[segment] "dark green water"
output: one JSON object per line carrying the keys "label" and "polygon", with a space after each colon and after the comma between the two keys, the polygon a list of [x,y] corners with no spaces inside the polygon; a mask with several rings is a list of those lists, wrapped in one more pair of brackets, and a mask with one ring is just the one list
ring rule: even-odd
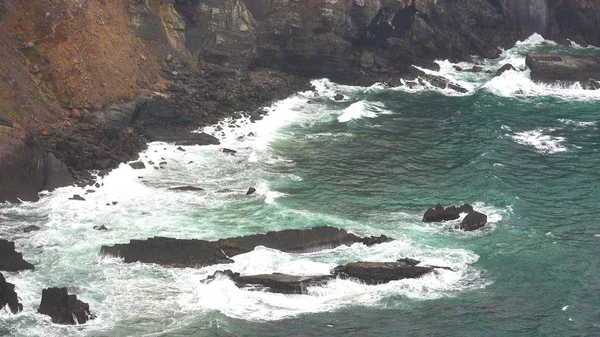
{"label": "dark green water", "polygon": [[[561,88],[532,84],[527,73],[510,72],[494,80],[487,74],[458,74],[445,62],[440,73],[456,78],[471,91],[462,97],[447,91],[343,87],[317,80],[318,96],[308,92],[279,103],[265,120],[255,124],[239,122],[221,135],[223,146],[239,150],[236,156],[224,155],[219,147],[188,147],[185,153],[168,144],[153,144],[141,156],[143,160],[169,161],[166,169],[134,171],[125,165],[109,175],[96,193],[85,195],[87,202],[67,202],[68,197],[84,191],[74,187],[55,191],[38,203],[15,206],[0,205],[0,235],[15,240],[24,257],[36,265],[35,272],[6,273],[7,279],[15,284],[26,310],[18,315],[0,314],[0,335],[13,336],[599,336],[600,328],[600,226],[596,216],[600,210],[600,91],[586,92],[575,87]],[[287,254],[263,248],[236,257],[234,264],[198,269],[167,269],[152,265],[132,264],[98,256],[100,246],[155,236],[212,239],[290,228],[306,228],[329,224],[361,235],[388,235],[398,240],[369,248],[358,245],[309,254]],[[239,290],[227,279],[205,284],[200,281],[221,268],[248,274],[279,272],[302,274],[327,273],[333,266],[353,261],[391,261],[404,257],[416,258],[430,264],[451,266],[455,269],[415,280],[403,280],[375,287],[339,279],[326,286],[309,289],[309,294],[291,296]],[[36,312],[43,287],[67,286],[89,305],[98,318],[81,327],[58,327]],[[423,212],[439,202],[445,205],[471,203],[490,218],[484,230],[467,233],[453,229],[455,223],[421,224]],[[534,39],[506,52],[500,61],[486,61],[485,68],[494,69],[507,60],[522,67],[525,52],[533,48],[555,49]],[[207,193],[165,192],[166,187],[186,184],[202,186]],[[23,235],[22,227],[36,223],[43,230]],[[257,195],[248,198],[243,194],[249,186],[257,186]],[[341,103],[330,99],[336,91],[347,95]],[[95,225],[106,225],[111,230],[100,233],[91,229]],[[108,201],[119,201],[117,206],[104,206]],[[576,53],[598,53],[579,49]],[[226,187],[234,192],[218,193]]]}

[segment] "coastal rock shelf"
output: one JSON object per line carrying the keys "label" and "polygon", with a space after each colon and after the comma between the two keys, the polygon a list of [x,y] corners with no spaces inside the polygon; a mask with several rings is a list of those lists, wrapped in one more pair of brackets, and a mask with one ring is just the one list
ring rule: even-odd
{"label": "coastal rock shelf", "polygon": [[419,266],[420,261],[406,258],[393,262],[355,262],[339,266],[333,269],[329,275],[316,275],[302,276],[285,274],[279,273],[243,276],[230,270],[218,271],[203,282],[210,282],[216,279],[225,277],[231,279],[238,287],[254,290],[266,290],[273,293],[296,294],[307,294],[307,288],[314,286],[321,286],[336,278],[357,280],[369,285],[385,284],[397,280],[417,278],[429,273],[434,272],[436,268],[449,269],[444,267],[426,266]]}
{"label": "coastal rock shelf", "polygon": [[127,244],[119,244],[112,246],[102,246],[100,253],[104,255],[110,255],[123,258],[126,263],[138,262],[151,263],[172,267],[201,267],[223,263],[232,263],[231,257],[252,251],[257,246],[262,246],[290,253],[306,253],[329,249],[344,245],[349,246],[355,243],[370,245],[392,241],[392,239],[383,235],[376,237],[360,237],[350,233],[345,230],[327,226],[323,226],[305,230],[294,230],[272,231],[265,234],[260,234],[209,241],[193,239],[178,239],[159,237],[150,238],[146,240],[132,240]]}
{"label": "coastal rock shelf", "polygon": [[459,207],[451,206],[444,208],[441,204],[437,204],[435,208],[429,208],[425,213],[421,222],[442,222],[456,220],[460,218],[461,213],[465,213],[467,214],[460,224],[455,226],[455,229],[458,229],[466,231],[471,231],[476,230],[485,226],[487,222],[487,215],[474,210],[472,206],[468,204],[463,205]]}

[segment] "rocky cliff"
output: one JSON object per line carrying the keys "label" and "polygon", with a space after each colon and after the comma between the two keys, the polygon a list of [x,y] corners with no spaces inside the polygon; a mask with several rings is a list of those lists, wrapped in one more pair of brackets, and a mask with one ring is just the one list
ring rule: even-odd
{"label": "rocky cliff", "polygon": [[[506,47],[535,31],[560,42],[570,39],[580,44],[600,44],[600,0],[220,0],[47,0],[33,1],[3,0],[0,4],[0,201],[35,200],[40,189],[63,185],[73,181],[88,182],[91,170],[109,170],[121,162],[135,158],[148,139],[176,140],[184,131],[216,121],[232,113],[241,111],[257,115],[255,111],[265,104],[307,87],[310,78],[328,77],[337,82],[366,85],[377,81],[394,83],[399,78],[419,75],[413,64],[432,68],[434,59],[464,60],[476,55],[493,58],[499,55],[499,47]],[[212,142],[204,138],[191,141],[195,143]]]}

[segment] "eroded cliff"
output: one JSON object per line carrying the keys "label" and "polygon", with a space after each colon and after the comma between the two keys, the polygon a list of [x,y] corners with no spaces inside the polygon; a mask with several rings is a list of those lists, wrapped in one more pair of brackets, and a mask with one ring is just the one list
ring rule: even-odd
{"label": "eroded cliff", "polygon": [[[431,67],[435,58],[462,60],[475,55],[494,58],[500,50],[535,31],[563,43],[569,39],[581,44],[599,44],[600,0],[464,0],[122,0],[53,0],[27,1],[5,0],[0,3],[0,201],[35,200],[40,189],[61,184],[47,181],[70,172],[78,182],[89,182],[89,171],[111,169],[121,162],[135,158],[148,139],[176,139],[180,132],[216,121],[239,110],[257,115],[256,110],[263,105],[307,87],[309,78],[323,77],[349,84],[393,83],[401,77],[418,76],[412,64]],[[188,141],[200,143],[213,141],[202,138]]]}

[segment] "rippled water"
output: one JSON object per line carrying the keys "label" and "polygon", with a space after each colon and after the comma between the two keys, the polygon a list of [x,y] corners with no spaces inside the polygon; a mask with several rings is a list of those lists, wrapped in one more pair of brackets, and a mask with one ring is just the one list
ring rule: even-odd
{"label": "rippled water", "polygon": [[[266,118],[257,123],[225,121],[223,130],[206,129],[222,139],[222,146],[186,147],[185,153],[168,144],[153,143],[141,156],[144,161],[169,162],[164,169],[133,170],[125,164],[102,180],[103,186],[90,193],[72,186],[51,193],[39,202],[0,206],[0,236],[14,240],[25,258],[37,266],[35,271],[4,274],[15,285],[26,310],[18,315],[0,313],[0,336],[317,336],[328,335],[361,336],[440,335],[465,336],[565,336],[600,335],[600,262],[600,230],[596,218],[600,196],[600,91],[584,91],[576,86],[563,88],[532,83],[527,72],[508,72],[494,80],[489,73],[460,73],[447,62],[440,62],[442,75],[454,79],[470,90],[468,94],[454,94],[451,90],[338,86],[326,80],[315,81],[316,92],[302,93],[274,105]],[[306,228],[328,224],[362,235],[388,235],[398,240],[373,247],[358,245],[309,254],[288,254],[261,247],[248,254],[236,256],[234,264],[196,269],[169,269],[145,264],[123,264],[119,259],[98,257],[99,247],[154,236],[212,239],[290,228]],[[408,256],[430,264],[451,266],[456,270],[372,287],[341,279],[311,290],[308,296],[242,291],[225,278],[206,285],[199,281],[223,267],[245,274],[280,272],[298,274],[326,273],[336,265],[357,260],[389,261]],[[89,305],[98,318],[80,327],[60,327],[36,312],[43,287],[66,286]],[[491,220],[482,231],[467,233],[453,230],[453,223],[424,224],[419,221],[425,209],[439,202],[446,204],[472,203]],[[523,69],[526,50],[556,51],[561,49],[534,36],[492,61],[482,60],[484,68],[494,70],[507,61]],[[166,188],[182,185],[201,186],[207,192],[174,192]],[[569,53],[598,54],[598,49],[568,48]],[[36,223],[43,230],[24,235],[23,227]],[[239,151],[235,157],[220,152],[223,146]],[[66,200],[75,193],[84,195],[86,202]],[[244,196],[249,186],[257,187],[256,196]],[[93,231],[95,224],[108,226],[108,232]],[[338,103],[331,98],[338,91],[346,97]]]}

